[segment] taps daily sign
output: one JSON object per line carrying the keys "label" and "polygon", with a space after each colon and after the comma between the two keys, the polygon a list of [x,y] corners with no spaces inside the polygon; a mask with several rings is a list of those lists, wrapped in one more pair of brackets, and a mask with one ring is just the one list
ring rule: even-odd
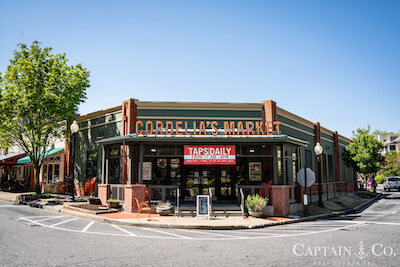
{"label": "taps daily sign", "polygon": [[236,165],[236,156],[235,145],[184,145],[184,165],[202,165],[206,164],[221,165]]}

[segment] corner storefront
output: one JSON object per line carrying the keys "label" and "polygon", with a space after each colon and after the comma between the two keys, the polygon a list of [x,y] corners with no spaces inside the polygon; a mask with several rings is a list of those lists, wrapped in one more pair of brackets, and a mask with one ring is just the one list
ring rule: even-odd
{"label": "corner storefront", "polygon": [[[297,188],[291,192],[292,202],[301,202],[301,189],[296,184],[296,173],[303,167],[308,167],[315,171],[318,167],[313,148],[317,141],[325,148],[319,165],[322,169],[323,187],[327,194],[341,190],[350,190],[355,184],[353,170],[344,165],[340,157],[342,149],[351,141],[335,132],[324,128],[318,123],[313,123],[278,107],[275,102],[270,100],[257,103],[205,103],[183,102],[144,102],[133,99],[126,99],[121,105],[76,118],[81,129],[76,136],[76,144],[75,183],[83,184],[86,180],[96,177],[100,192],[103,188],[108,188],[104,196],[125,200],[125,185],[145,185],[150,191],[150,198],[165,198],[180,188],[180,197],[182,201],[192,201],[197,194],[211,193],[215,201],[233,200],[238,197],[238,189],[242,188],[263,194],[260,185],[290,185]],[[315,186],[309,190],[314,195]],[[66,154],[71,153],[66,145]]]}

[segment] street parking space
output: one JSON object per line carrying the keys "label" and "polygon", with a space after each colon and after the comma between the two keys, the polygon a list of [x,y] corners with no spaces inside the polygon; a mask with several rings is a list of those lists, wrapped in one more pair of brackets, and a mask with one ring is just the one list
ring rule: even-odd
{"label": "street parking space", "polygon": [[109,235],[142,238],[173,239],[202,240],[225,240],[248,239],[260,239],[307,235],[316,234],[331,231],[350,230],[369,225],[365,222],[353,222],[337,220],[325,220],[277,226],[260,229],[232,230],[200,230],[178,229],[137,227],[125,226],[96,222],[85,219],[69,216],[33,216],[31,217],[19,217],[17,221],[24,222],[29,222],[30,226],[39,226],[62,231],[69,231],[78,232],[84,234]]}

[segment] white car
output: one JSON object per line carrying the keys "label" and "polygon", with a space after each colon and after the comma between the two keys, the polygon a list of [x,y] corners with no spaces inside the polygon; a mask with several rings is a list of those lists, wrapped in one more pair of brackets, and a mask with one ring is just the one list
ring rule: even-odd
{"label": "white car", "polygon": [[390,177],[386,177],[383,183],[384,190],[387,191],[387,190],[390,191],[392,189],[398,189],[396,190],[400,191],[400,177],[396,176],[388,176]]}

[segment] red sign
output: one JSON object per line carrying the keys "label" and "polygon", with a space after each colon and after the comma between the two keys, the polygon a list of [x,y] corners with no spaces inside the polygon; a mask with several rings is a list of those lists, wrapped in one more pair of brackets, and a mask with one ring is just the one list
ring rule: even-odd
{"label": "red sign", "polygon": [[236,156],[235,145],[184,145],[184,164],[187,165],[236,165]]}

